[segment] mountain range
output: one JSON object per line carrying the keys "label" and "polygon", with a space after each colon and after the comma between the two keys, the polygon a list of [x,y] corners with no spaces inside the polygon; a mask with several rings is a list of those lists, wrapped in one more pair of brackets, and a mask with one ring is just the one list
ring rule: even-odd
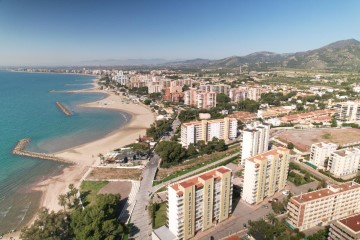
{"label": "mountain range", "polygon": [[252,69],[263,69],[284,67],[287,68],[310,69],[321,69],[325,70],[329,69],[344,70],[357,70],[360,66],[360,42],[354,39],[348,39],[335,42],[320,48],[303,52],[290,53],[282,54],[264,51],[260,52],[256,52],[245,56],[233,56],[217,60],[201,59],[197,59],[165,63],[166,66],[183,68],[236,68],[242,65],[247,65]]}

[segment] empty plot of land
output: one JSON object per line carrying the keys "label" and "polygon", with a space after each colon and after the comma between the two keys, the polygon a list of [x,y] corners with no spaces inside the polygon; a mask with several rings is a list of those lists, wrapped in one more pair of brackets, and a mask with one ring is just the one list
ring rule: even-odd
{"label": "empty plot of land", "polygon": [[341,146],[351,143],[355,143],[360,141],[360,129],[348,128],[344,129],[314,129],[296,130],[292,130],[282,133],[277,136],[278,139],[287,142],[292,142],[295,146],[301,150],[305,151],[309,151],[312,144],[319,142],[332,142],[337,144]]}
{"label": "empty plot of land", "polygon": [[89,175],[88,174],[87,180],[101,180],[120,179],[124,179],[139,180],[140,177],[142,172],[142,169],[134,168],[94,168]]}
{"label": "empty plot of land", "polygon": [[131,181],[117,181],[115,182],[110,182],[99,191],[98,194],[120,194],[121,198],[126,198],[129,196],[132,186],[132,185]]}

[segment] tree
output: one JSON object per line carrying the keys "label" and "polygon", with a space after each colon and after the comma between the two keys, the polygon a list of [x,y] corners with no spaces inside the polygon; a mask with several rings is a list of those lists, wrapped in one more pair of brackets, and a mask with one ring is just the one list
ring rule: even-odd
{"label": "tree", "polygon": [[185,84],[182,88],[183,93],[185,91],[186,91],[190,89],[188,85]]}
{"label": "tree", "polygon": [[155,152],[161,157],[162,161],[162,165],[165,167],[181,162],[185,157],[186,156],[186,152],[185,150],[180,143],[169,141],[163,141],[159,143],[155,149]]}
{"label": "tree", "polygon": [[39,211],[38,216],[33,225],[29,227],[25,227],[21,232],[20,238],[24,240],[40,240],[44,239],[61,240],[65,240],[72,239],[73,235],[73,231],[70,227],[69,215],[62,211],[56,213],[53,211],[49,212],[49,210],[45,208],[41,208]]}
{"label": "tree", "polygon": [[148,99],[144,100],[144,102],[145,105],[151,105],[149,104],[153,101],[151,99]]}
{"label": "tree", "polygon": [[305,109],[304,110],[304,105],[300,103],[299,103],[297,104],[296,105],[296,110],[299,111],[304,111]]}
{"label": "tree", "polygon": [[198,154],[198,152],[195,146],[193,145],[195,144],[190,144],[187,149],[187,155],[189,158],[193,158],[197,156]]}
{"label": "tree", "polygon": [[123,227],[117,220],[117,218],[120,213],[120,195],[105,194],[101,194],[96,196],[96,205],[87,206],[84,210],[78,209],[72,212],[71,217],[71,222],[70,224],[73,230],[75,236],[73,239],[77,240],[88,239],[118,239],[123,231]]}
{"label": "tree", "polygon": [[58,196],[58,201],[59,205],[63,207],[64,208],[64,212],[66,211],[66,207],[67,203],[66,195],[64,194],[62,194]]}
{"label": "tree", "polygon": [[230,102],[231,99],[225,94],[223,93],[219,93],[218,95],[217,93],[216,100],[218,106],[223,106]]}
{"label": "tree", "polygon": [[337,121],[335,117],[333,117],[331,121],[331,127],[337,127],[338,126]]}
{"label": "tree", "polygon": [[294,149],[295,146],[294,145],[292,142],[290,142],[287,144],[287,148],[291,150]]}

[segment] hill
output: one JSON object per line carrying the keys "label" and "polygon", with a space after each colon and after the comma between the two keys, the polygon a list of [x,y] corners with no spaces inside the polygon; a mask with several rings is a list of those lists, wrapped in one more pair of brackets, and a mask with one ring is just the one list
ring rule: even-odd
{"label": "hill", "polygon": [[249,66],[253,69],[265,69],[275,67],[300,68],[303,69],[322,69],[351,70],[359,69],[360,65],[360,42],[354,39],[348,39],[335,42],[320,48],[303,52],[281,54],[265,51],[257,52],[244,56],[232,56],[227,58],[216,60],[198,59],[168,63],[165,65],[180,67],[203,68],[209,67],[214,68],[234,68],[245,64]]}

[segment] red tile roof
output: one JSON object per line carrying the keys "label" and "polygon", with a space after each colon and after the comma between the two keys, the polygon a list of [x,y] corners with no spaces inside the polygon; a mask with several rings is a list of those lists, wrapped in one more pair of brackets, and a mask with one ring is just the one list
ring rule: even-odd
{"label": "red tile roof", "polygon": [[205,181],[211,178],[213,178],[217,180],[220,180],[221,178],[217,173],[223,174],[229,172],[231,172],[231,170],[225,167],[222,166],[217,168],[201,174],[197,176],[192,177],[181,181],[170,186],[176,191],[177,191],[177,195],[181,195],[183,194],[179,187],[180,186],[184,187],[182,188],[187,188],[191,186],[195,186],[195,187],[199,188],[203,187],[203,185],[200,181],[200,179],[204,180]]}
{"label": "red tile roof", "polygon": [[360,214],[356,214],[358,215],[355,215],[339,220],[339,222],[346,226],[355,232],[359,232],[360,230]]}

